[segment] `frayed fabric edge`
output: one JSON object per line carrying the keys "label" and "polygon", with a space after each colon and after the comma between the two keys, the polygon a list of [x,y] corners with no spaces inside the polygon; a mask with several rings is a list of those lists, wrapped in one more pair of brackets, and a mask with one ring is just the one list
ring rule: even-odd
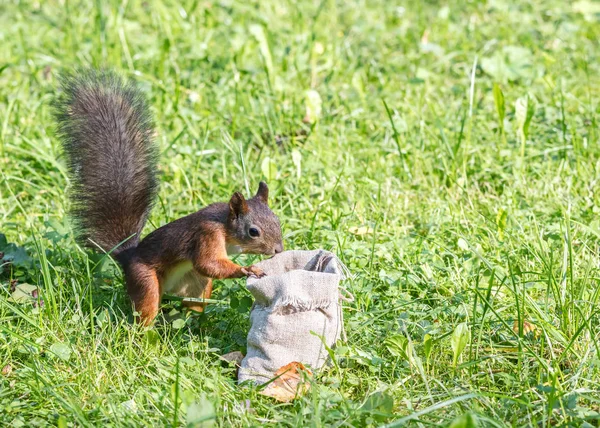
{"label": "frayed fabric edge", "polygon": [[274,314],[288,314],[296,312],[307,312],[312,311],[325,310],[329,308],[333,305],[339,304],[338,300],[325,299],[315,300],[308,300],[310,301],[294,298],[288,298],[266,307],[263,306],[263,309],[271,311]]}

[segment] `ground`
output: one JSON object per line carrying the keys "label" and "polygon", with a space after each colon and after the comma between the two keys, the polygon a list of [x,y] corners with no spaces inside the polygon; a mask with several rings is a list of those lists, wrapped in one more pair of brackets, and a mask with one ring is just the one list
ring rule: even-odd
{"label": "ground", "polygon": [[[117,1],[100,2],[3,0],[0,6],[0,285],[0,425],[17,426],[246,426],[250,425],[317,426],[435,425],[474,426],[596,426],[600,423],[599,146],[600,7],[593,1],[341,1]],[[245,348],[251,299],[243,281],[217,281],[213,300],[204,316],[185,316],[176,301],[166,301],[156,325],[148,330],[135,325],[119,271],[112,262],[77,245],[67,216],[69,183],[50,113],[60,71],[84,65],[107,66],[136,81],[147,95],[155,120],[160,149],[160,198],[144,233],[239,190],[250,193],[262,178],[270,184],[273,209],[282,219],[286,249],[328,249],[338,254],[354,276],[343,284],[356,298],[344,307],[347,341],[334,349],[334,366],[317,376],[307,396],[283,405],[235,383],[235,369],[219,360],[219,355]],[[237,261],[250,264],[256,257],[240,256]]]}

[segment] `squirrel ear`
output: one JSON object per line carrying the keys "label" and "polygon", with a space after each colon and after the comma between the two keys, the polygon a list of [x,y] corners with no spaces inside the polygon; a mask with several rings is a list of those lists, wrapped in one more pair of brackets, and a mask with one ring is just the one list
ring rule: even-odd
{"label": "squirrel ear", "polygon": [[269,191],[267,184],[262,181],[259,183],[259,187],[255,197],[262,200],[265,204],[268,203],[268,199]]}
{"label": "squirrel ear", "polygon": [[246,214],[249,210],[248,205],[243,195],[239,192],[235,192],[232,196],[229,203],[230,211],[231,215],[237,217],[241,215]]}

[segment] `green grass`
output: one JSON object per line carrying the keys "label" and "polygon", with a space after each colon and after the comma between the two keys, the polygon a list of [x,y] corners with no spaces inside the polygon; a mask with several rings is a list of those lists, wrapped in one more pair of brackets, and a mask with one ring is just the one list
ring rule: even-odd
{"label": "green grass", "polygon": [[[0,420],[0,426],[176,426],[203,419],[205,425],[357,426],[406,423],[421,426],[456,423],[467,427],[471,416],[482,426],[600,425],[600,223],[599,68],[600,13],[597,2],[556,0],[412,2],[374,1],[207,1],[37,2],[0,0],[0,231],[13,246],[0,241],[4,257],[0,279]],[[219,362],[218,355],[244,348],[249,323],[247,307],[229,304],[249,296],[242,281],[217,281],[215,300],[204,315],[182,319],[177,303],[167,303],[155,327],[147,330],[134,326],[120,273],[110,261],[81,249],[74,241],[66,214],[68,182],[49,111],[60,71],[85,64],[109,66],[138,81],[150,99],[162,152],[160,198],[146,231],[242,190],[252,190],[267,174],[275,211],[281,216],[287,249],[327,248],[337,253],[355,276],[345,284],[357,299],[344,309],[348,341],[335,350],[336,366],[317,377],[309,394],[291,404],[278,404],[249,387],[237,387],[234,369]],[[313,89],[323,101],[320,116],[311,126],[303,122],[307,108],[317,109],[305,92]],[[13,300],[11,286],[36,285],[43,307],[34,299]]]}

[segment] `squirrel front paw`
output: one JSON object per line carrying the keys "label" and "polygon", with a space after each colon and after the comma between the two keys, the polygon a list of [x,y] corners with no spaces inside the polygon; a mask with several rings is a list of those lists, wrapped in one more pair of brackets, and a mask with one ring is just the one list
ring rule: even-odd
{"label": "squirrel front paw", "polygon": [[254,277],[261,278],[267,275],[259,268],[253,265],[252,266],[244,267],[241,268],[242,273],[248,277],[252,276]]}

